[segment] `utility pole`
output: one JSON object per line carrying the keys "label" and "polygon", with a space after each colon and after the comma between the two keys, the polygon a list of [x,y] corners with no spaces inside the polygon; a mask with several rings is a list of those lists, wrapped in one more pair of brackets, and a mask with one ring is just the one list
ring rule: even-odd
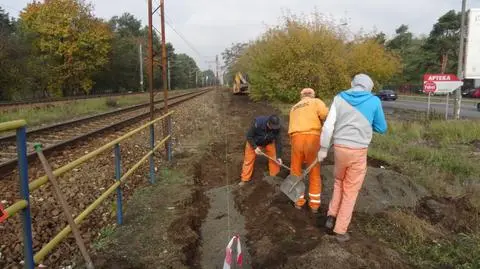
{"label": "utility pole", "polygon": [[195,75],[195,88],[198,88],[198,70],[196,70]]}
{"label": "utility pole", "polygon": [[[458,59],[457,75],[459,79],[464,80],[463,71],[464,56],[465,30],[465,24],[466,0],[462,0],[462,12],[461,16],[460,39],[460,45]],[[454,104],[454,117],[456,120],[460,119],[461,103],[461,91],[462,87],[458,88],[455,93]]]}
{"label": "utility pole", "polygon": [[167,52],[166,48],[165,31],[165,19],[164,0],[160,0],[160,16],[161,22],[162,44],[162,77],[164,92],[164,109],[165,113],[168,112],[168,97],[167,76]]}
{"label": "utility pole", "polygon": [[142,45],[140,42],[139,47],[139,56],[140,72],[140,90],[142,93],[144,89],[143,88],[143,58]]}
{"label": "utility pole", "polygon": [[216,80],[217,89],[219,88],[220,84],[219,71],[218,73],[219,66],[219,62],[218,55],[216,55],[216,78],[217,82]]}
{"label": "utility pole", "polygon": [[170,62],[168,59],[167,63],[168,79],[167,78],[168,84],[168,90],[171,90],[171,73],[170,66]]}
{"label": "utility pole", "polygon": [[148,55],[149,59],[148,74],[149,85],[150,97],[150,119],[154,121],[154,104],[153,83],[153,45],[152,26],[153,28],[152,21],[152,0],[148,0],[148,21],[149,25],[148,30]]}

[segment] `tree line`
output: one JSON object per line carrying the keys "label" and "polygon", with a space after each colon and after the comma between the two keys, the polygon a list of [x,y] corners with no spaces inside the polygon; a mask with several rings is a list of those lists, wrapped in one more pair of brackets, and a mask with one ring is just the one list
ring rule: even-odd
{"label": "tree line", "polygon": [[[50,0],[30,3],[20,13],[18,19],[12,18],[0,5],[0,100],[22,100],[26,99],[135,91],[148,90],[147,69],[148,60],[147,47],[148,28],[142,26],[141,21],[128,13],[113,17],[107,21],[94,16],[92,6],[80,0]],[[176,53],[172,44],[167,42],[167,56],[170,63],[170,89],[191,88],[214,82],[205,80],[207,76],[213,74],[212,70],[201,71],[192,57],[183,53]],[[161,63],[161,45],[159,36],[155,31],[153,35],[154,51],[154,88],[159,89],[163,87]],[[143,90],[140,86],[140,64],[142,60],[143,66]],[[209,76],[211,81],[215,77]]]}
{"label": "tree line", "polygon": [[[461,13],[451,10],[440,17],[428,35],[415,35],[409,31],[408,25],[401,25],[397,28],[394,36],[389,39],[383,32],[377,32],[353,34],[342,26],[326,19],[317,12],[312,13],[309,19],[292,15],[284,16],[282,24],[268,29],[259,39],[246,43],[237,43],[226,49],[222,54],[226,69],[226,80],[231,83],[236,72],[243,72],[248,75],[252,99],[276,99],[284,101],[296,100],[300,88],[309,86],[318,90],[322,96],[332,96],[341,88],[348,87],[351,76],[357,72],[367,72],[374,78],[378,89],[385,87],[415,91],[421,89],[423,73],[456,73],[458,64]],[[467,86],[471,81],[464,81]]]}

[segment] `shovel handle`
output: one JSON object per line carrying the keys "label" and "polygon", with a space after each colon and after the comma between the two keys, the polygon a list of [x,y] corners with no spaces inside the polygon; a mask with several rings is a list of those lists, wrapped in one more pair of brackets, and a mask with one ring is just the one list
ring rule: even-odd
{"label": "shovel handle", "polygon": [[305,171],[304,170],[303,177],[304,177],[316,166],[319,161],[317,156],[317,158],[310,164],[310,167],[309,165]]}
{"label": "shovel handle", "polygon": [[285,168],[290,171],[290,168],[283,164],[278,163],[278,161],[272,158],[266,154],[262,151],[261,154],[262,155],[267,158],[273,161],[277,164]]}
{"label": "shovel handle", "polygon": [[313,170],[313,166],[314,168],[318,162],[318,158],[316,158],[315,161],[310,164],[307,168],[302,175],[302,177],[297,180],[291,187],[289,191],[290,193],[296,185],[305,178],[305,176],[309,173],[312,168]]}

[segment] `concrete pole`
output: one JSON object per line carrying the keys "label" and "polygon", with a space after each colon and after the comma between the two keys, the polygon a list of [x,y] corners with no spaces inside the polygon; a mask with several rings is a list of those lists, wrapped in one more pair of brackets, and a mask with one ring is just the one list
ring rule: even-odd
{"label": "concrete pole", "polygon": [[148,70],[149,89],[150,93],[150,120],[154,120],[154,105],[153,84],[153,41],[152,26],[153,28],[152,21],[152,0],[148,0],[148,54],[149,59]]}
{"label": "concrete pole", "polygon": [[143,89],[143,59],[142,44],[139,44],[139,57],[140,71],[139,76],[140,74],[140,90],[142,93]]}
{"label": "concrete pole", "polygon": [[164,109],[165,113],[168,112],[168,96],[167,77],[167,55],[165,35],[165,21],[164,17],[165,12],[164,7],[165,5],[164,0],[160,0],[160,17],[161,21],[162,49],[162,78],[164,89]]}
{"label": "concrete pole", "polygon": [[[464,58],[465,36],[465,24],[466,0],[462,0],[462,6],[460,34],[460,46],[459,51],[458,62],[457,75],[459,79],[464,80],[463,71]],[[454,103],[454,119],[460,119],[461,103],[461,97],[462,99],[461,90],[461,86],[460,88],[456,90],[455,94]]]}
{"label": "concrete pole", "polygon": [[168,85],[168,90],[171,90],[171,75],[170,62],[168,59],[167,64],[167,69],[168,79],[167,77]]}

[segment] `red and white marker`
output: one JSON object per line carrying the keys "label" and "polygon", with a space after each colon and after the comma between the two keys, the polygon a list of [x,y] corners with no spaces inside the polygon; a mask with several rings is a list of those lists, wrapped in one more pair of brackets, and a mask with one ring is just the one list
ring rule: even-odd
{"label": "red and white marker", "polygon": [[243,256],[241,248],[240,237],[237,235],[232,237],[226,248],[226,254],[223,269],[231,269],[231,268],[233,261],[233,251],[232,247],[235,240],[237,241],[237,256],[235,260],[235,264],[240,267],[242,266],[243,262]]}
{"label": "red and white marker", "polygon": [[7,219],[8,215],[8,212],[5,211],[3,206],[1,202],[0,204],[0,223]]}

